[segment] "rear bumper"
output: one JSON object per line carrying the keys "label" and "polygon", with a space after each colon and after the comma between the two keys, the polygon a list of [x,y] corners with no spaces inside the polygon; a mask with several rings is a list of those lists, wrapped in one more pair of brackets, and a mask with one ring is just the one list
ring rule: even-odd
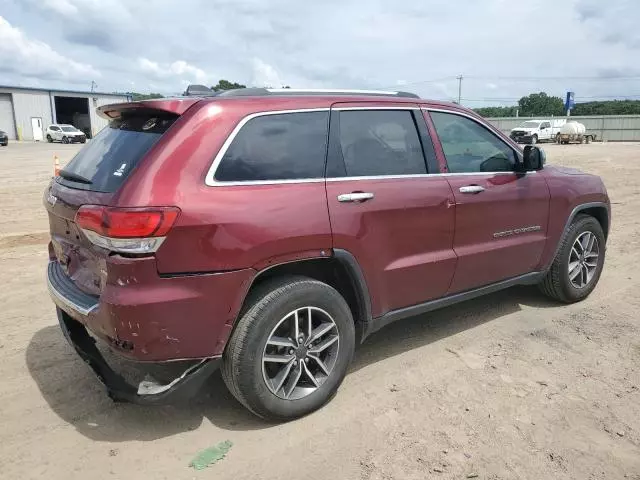
{"label": "rear bumper", "polygon": [[174,380],[167,384],[163,385],[150,381],[143,381],[136,387],[128,382],[111,368],[95,345],[95,341],[88,333],[85,327],[58,308],[57,314],[61,329],[65,337],[74,348],[78,354],[91,368],[107,389],[109,395],[113,400],[147,405],[153,405],[170,404],[182,399],[193,397],[219,365],[220,358],[208,358],[187,369]]}
{"label": "rear bumper", "polygon": [[125,258],[114,255],[109,257],[106,265],[107,277],[100,297],[90,295],[80,290],[55,259],[51,261],[47,270],[47,281],[52,300],[67,315],[91,331],[93,335],[109,344],[111,348],[122,356],[137,361],[161,362],[175,360],[211,358],[222,354],[245,294],[255,273],[253,269],[247,269],[217,274],[184,275],[165,278],[158,275],[154,258]]}

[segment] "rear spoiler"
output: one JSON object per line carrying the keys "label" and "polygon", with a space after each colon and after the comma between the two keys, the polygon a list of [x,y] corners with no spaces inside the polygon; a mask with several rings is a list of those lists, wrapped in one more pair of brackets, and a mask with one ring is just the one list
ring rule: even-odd
{"label": "rear spoiler", "polygon": [[123,103],[112,104],[101,106],[96,109],[98,115],[108,120],[119,118],[123,112],[130,112],[138,110],[152,110],[173,113],[177,115],[181,115],[188,109],[202,99],[193,97],[191,98],[166,98]]}

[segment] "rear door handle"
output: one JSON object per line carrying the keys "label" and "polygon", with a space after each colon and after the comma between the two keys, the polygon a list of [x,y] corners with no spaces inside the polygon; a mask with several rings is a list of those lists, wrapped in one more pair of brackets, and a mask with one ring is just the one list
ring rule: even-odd
{"label": "rear door handle", "polygon": [[338,202],[362,202],[374,198],[374,193],[366,192],[353,192],[355,193],[341,194],[337,196]]}
{"label": "rear door handle", "polygon": [[485,188],[479,185],[470,185],[468,186],[463,186],[459,188],[459,192],[466,194],[475,194],[483,192]]}

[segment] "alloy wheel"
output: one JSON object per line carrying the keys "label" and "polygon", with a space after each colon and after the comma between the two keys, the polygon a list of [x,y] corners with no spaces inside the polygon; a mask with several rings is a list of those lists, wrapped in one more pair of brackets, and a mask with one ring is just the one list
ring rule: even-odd
{"label": "alloy wheel", "polygon": [[264,380],[270,391],[279,398],[287,400],[296,400],[312,394],[329,378],[338,358],[339,340],[338,328],[332,317],[325,311],[316,307],[306,306],[292,311],[283,317],[269,335],[262,356],[262,368]]}
{"label": "alloy wheel", "polygon": [[587,286],[593,278],[598,267],[598,263],[600,255],[598,240],[596,236],[591,231],[586,231],[579,235],[576,239],[571,249],[568,265],[569,280],[575,288],[581,289]]}

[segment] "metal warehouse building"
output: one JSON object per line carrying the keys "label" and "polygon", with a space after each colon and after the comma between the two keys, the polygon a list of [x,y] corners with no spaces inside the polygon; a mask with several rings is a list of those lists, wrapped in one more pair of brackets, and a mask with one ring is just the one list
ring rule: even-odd
{"label": "metal warehouse building", "polygon": [[59,123],[70,124],[85,132],[90,138],[107,125],[107,121],[96,114],[96,107],[113,103],[127,102],[131,99],[127,95],[92,92],[71,91],[5,86],[0,86],[0,130],[7,132],[10,139],[29,140],[45,140],[45,131],[50,124]]}

